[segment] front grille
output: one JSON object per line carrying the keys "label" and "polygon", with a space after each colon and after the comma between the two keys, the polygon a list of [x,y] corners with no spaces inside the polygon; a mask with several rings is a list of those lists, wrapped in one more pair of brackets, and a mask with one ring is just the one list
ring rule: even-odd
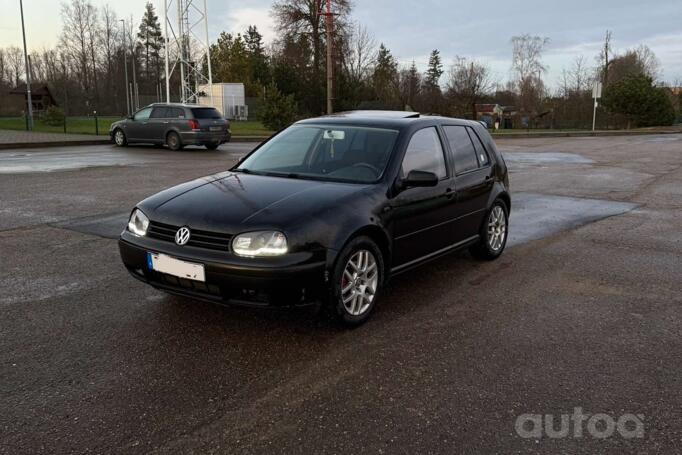
{"label": "front grille", "polygon": [[[228,234],[191,229],[191,234],[190,239],[187,245],[207,249],[225,251],[229,251],[232,235]],[[149,227],[147,233],[147,237],[169,242],[175,242],[175,236],[178,230],[182,226],[176,226],[150,221]]]}

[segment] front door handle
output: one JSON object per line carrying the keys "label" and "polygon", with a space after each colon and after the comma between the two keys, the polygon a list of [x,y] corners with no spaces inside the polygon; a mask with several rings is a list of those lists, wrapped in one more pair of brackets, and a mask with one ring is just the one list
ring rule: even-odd
{"label": "front door handle", "polygon": [[446,190],[446,194],[445,194],[448,199],[452,199],[454,197],[455,193],[452,188],[447,188]]}

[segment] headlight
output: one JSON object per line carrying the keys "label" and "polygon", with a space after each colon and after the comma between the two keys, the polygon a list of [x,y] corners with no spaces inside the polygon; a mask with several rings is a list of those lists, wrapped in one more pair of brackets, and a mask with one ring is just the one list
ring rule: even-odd
{"label": "headlight", "polygon": [[273,256],[279,256],[287,253],[287,242],[284,234],[277,231],[261,231],[241,234],[236,236],[232,242],[232,249],[234,253],[240,256],[254,257]]}
{"label": "headlight", "polygon": [[128,225],[128,230],[132,233],[138,236],[145,236],[149,225],[149,220],[147,216],[139,209],[135,209],[131,215]]}

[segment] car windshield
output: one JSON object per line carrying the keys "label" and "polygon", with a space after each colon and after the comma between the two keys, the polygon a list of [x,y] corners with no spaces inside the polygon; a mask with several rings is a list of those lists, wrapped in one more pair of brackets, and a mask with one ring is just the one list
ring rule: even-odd
{"label": "car windshield", "polygon": [[195,119],[221,119],[222,117],[220,113],[216,109],[212,108],[193,108],[192,113]]}
{"label": "car windshield", "polygon": [[266,175],[357,183],[369,183],[377,181],[382,175],[390,157],[399,132],[394,130],[365,127],[333,125],[322,126],[318,125],[301,125],[291,127],[279,134],[251,155],[234,170],[243,172]]}

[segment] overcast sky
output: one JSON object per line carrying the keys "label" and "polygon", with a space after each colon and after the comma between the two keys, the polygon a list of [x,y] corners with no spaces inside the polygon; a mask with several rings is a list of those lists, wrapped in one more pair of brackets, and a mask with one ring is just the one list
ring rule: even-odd
{"label": "overcast sky", "polygon": [[[682,77],[682,0],[588,0],[552,1],[542,0],[473,2],[456,0],[354,0],[354,18],[368,27],[378,41],[384,42],[401,62],[410,63],[413,59],[422,70],[426,65],[430,51],[436,48],[441,51],[446,65],[457,55],[476,58],[488,63],[499,80],[504,81],[509,75],[511,52],[510,38],[514,35],[527,33],[549,37],[551,42],[543,59],[550,69],[545,79],[552,85],[556,85],[562,69],[569,67],[577,56],[584,55],[592,66],[606,29],[613,31],[616,52],[645,43],[655,52],[662,64],[664,80],[671,82]],[[269,13],[271,0],[207,0],[210,17],[210,35],[213,40],[221,30],[241,31],[251,24],[257,24],[268,41],[274,37],[273,22]],[[24,0],[28,45],[32,50],[56,44],[61,27],[59,0]],[[0,46],[21,45],[21,35],[18,0],[0,0],[2,11],[0,18]],[[138,22],[144,10],[144,0],[91,0],[97,7],[109,3],[121,18],[132,16]],[[162,0],[153,0],[158,12],[162,11]]]}

